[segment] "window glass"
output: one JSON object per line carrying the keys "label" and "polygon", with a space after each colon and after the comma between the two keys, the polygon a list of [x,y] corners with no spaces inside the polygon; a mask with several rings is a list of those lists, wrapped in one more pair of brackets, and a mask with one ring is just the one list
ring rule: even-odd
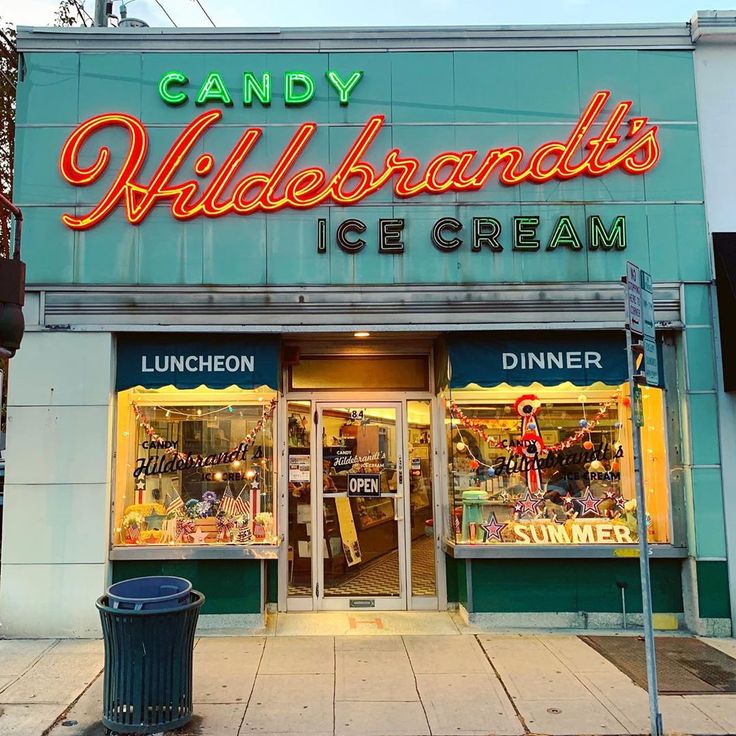
{"label": "window glass", "polygon": [[161,389],[155,390],[133,389],[119,393],[114,532],[114,544],[127,545],[253,544],[274,542],[278,533],[274,516],[273,419],[275,407],[275,394],[236,390],[219,391],[202,388],[191,390]]}
{"label": "window glass", "polygon": [[[637,509],[632,457],[631,410],[627,386],[606,387],[601,384],[585,388],[566,384],[556,387],[513,388],[509,386],[453,392],[447,401],[450,508],[448,536],[458,543],[485,544],[632,544],[637,542]],[[644,387],[642,442],[643,475],[647,507],[648,536],[651,542],[670,542],[669,494],[662,390]]]}

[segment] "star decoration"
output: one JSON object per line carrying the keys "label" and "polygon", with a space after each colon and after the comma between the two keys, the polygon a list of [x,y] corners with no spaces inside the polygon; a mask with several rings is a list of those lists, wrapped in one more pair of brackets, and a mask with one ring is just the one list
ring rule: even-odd
{"label": "star decoration", "polygon": [[504,529],[509,525],[505,523],[499,523],[494,512],[492,512],[487,522],[480,526],[485,530],[486,534],[485,541],[488,542],[494,540],[501,542],[503,541],[501,534]]}
{"label": "star decoration", "polygon": [[589,487],[584,495],[580,500],[582,507],[582,516],[586,516],[591,511],[593,516],[601,516],[600,507],[601,499],[594,497]]}
{"label": "star decoration", "polygon": [[259,483],[257,479],[254,479],[252,483],[251,484],[251,488],[254,490],[259,490]]}
{"label": "star decoration", "polygon": [[518,506],[518,512],[522,515],[528,514],[534,516],[536,516],[544,505],[544,502],[540,499],[534,497],[527,489],[527,492],[523,499],[515,504],[515,510],[517,510],[517,504]]}
{"label": "star decoration", "polygon": [[201,544],[205,543],[208,533],[200,528],[198,528],[191,536],[194,544]]}
{"label": "star decoration", "polygon": [[137,491],[141,491],[145,490],[145,482],[142,480],[138,480],[136,484],[136,489]]}
{"label": "star decoration", "polygon": [[572,495],[569,490],[566,495],[563,497],[561,499],[565,508],[572,508],[576,499],[576,497]]}

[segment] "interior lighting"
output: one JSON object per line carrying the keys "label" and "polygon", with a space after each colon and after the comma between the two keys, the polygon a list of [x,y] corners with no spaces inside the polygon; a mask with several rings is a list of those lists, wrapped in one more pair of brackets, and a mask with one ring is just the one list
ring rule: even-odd
{"label": "interior lighting", "polygon": [[359,332],[354,332],[354,337],[359,338],[365,338],[369,337],[371,333],[367,331],[357,331]]}

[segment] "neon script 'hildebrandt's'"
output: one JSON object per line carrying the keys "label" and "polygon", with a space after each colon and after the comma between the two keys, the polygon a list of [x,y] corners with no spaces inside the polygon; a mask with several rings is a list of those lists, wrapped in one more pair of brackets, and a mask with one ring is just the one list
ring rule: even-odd
{"label": "neon script 'hildebrandt's'", "polygon": [[94,134],[109,128],[122,127],[129,135],[128,147],[118,173],[98,204],[84,215],[63,214],[62,221],[71,229],[82,230],[97,225],[122,203],[129,223],[140,224],[156,204],[168,203],[173,217],[179,220],[235,214],[246,215],[289,208],[307,209],[329,202],[344,206],[358,203],[390,182],[397,197],[410,198],[418,195],[481,190],[495,174],[502,185],[513,186],[526,182],[541,183],[584,176],[595,177],[617,170],[633,175],[643,174],[655,165],[660,155],[656,125],[648,125],[647,117],[632,117],[624,124],[633,102],[618,102],[605,120],[599,120],[610,95],[609,91],[599,91],[592,97],[566,141],[545,142],[528,155],[520,146],[498,147],[482,153],[476,150],[440,153],[425,165],[394,148],[387,153],[380,171],[362,159],[385,125],[383,115],[370,117],[332,175],[319,167],[294,168],[319,126],[311,121],[301,124],[271,170],[239,176],[240,169],[263,134],[262,128],[248,127],[217,170],[212,153],[200,153],[193,165],[194,178],[188,178],[181,165],[209,128],[222,118],[221,110],[212,110],[199,115],[184,129],[167,152],[148,183],[138,181],[150,145],[145,125],[133,116],[121,113],[100,114],[81,124],[66,140],[60,156],[60,173],[67,182],[76,186],[90,186],[104,174],[112,157],[106,145],[100,148],[91,166],[80,165],[80,151]]}

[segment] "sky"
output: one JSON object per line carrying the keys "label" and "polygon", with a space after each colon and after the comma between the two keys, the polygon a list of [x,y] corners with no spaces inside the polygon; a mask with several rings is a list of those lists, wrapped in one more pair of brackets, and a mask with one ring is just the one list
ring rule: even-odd
{"label": "sky", "polygon": [[[432,25],[492,25],[675,22],[686,22],[698,8],[697,0],[516,0],[512,2],[497,0],[371,0],[367,2],[353,2],[341,0],[198,0],[218,27],[359,26]],[[51,25],[59,0],[0,0],[0,19],[19,25]],[[159,0],[176,25],[187,27],[211,25],[196,0]],[[127,0],[128,16],[144,19],[150,26],[172,26],[156,0]],[[704,4],[707,9],[736,9],[736,0],[717,2],[709,0]],[[89,13],[93,14],[94,0],[78,0]],[[114,13],[119,14],[120,0],[114,0]]]}

